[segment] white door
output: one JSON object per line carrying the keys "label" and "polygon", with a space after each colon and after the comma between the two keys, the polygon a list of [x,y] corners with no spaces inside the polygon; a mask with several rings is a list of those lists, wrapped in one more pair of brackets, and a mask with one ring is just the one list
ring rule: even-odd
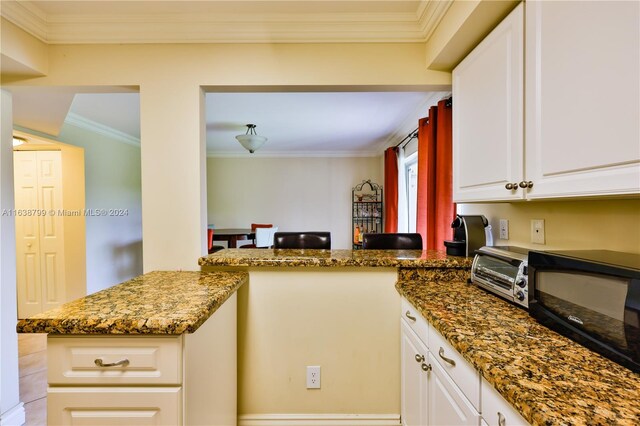
{"label": "white door", "polygon": [[57,151],[19,151],[14,153],[14,162],[16,214],[17,270],[18,302],[18,318],[24,318],[57,307],[65,301],[63,216],[59,214],[62,209],[62,174],[61,153]]}
{"label": "white door", "polygon": [[39,210],[37,176],[37,162],[34,152],[24,151],[16,151],[14,155],[14,179],[16,218],[16,260],[18,311],[18,318],[24,318],[42,312],[42,290],[40,277],[39,218],[36,214],[29,214],[29,212],[37,213]]}
{"label": "white door", "polygon": [[533,182],[533,186],[528,192],[527,198],[537,198],[636,193],[640,192],[640,89],[640,2],[558,2],[526,1],[526,179]]}
{"label": "white door", "polygon": [[429,415],[428,424],[442,426],[465,426],[463,425],[476,426],[479,424],[480,415],[479,414],[449,376],[438,363],[431,353],[429,353],[429,364],[433,367],[429,378],[428,401],[428,407]]}
{"label": "white door", "polygon": [[492,31],[453,71],[453,175],[454,202],[522,199],[525,193],[517,184],[523,180],[523,59],[524,54],[523,33],[523,5],[521,4]]}
{"label": "white door", "polygon": [[401,319],[401,414],[402,422],[403,426],[425,426],[427,422],[427,382],[428,376],[426,372],[422,370],[422,363],[427,364],[427,349],[405,322]]}

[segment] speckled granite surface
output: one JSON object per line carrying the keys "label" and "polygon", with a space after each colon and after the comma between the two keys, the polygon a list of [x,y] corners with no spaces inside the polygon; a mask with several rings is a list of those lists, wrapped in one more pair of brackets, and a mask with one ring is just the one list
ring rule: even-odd
{"label": "speckled granite surface", "polygon": [[80,299],[65,304],[59,308],[48,311],[18,322],[16,330],[20,333],[87,334],[147,334],[176,335],[195,332],[248,278],[247,272],[193,272],[189,271],[171,272],[158,271],[149,273]]}
{"label": "speckled granite surface", "polygon": [[477,368],[486,379],[534,425],[619,425],[640,425],[640,375],[614,363],[540,325],[522,310],[465,282],[407,281],[396,283],[397,291],[409,300],[436,329],[470,362]]}
{"label": "speckled granite surface", "polygon": [[468,258],[447,256],[444,252],[436,251],[401,250],[337,250],[243,249],[226,249],[199,259],[199,266],[248,266],[293,267],[305,266],[324,267],[347,267],[351,266],[370,267],[403,267],[414,268],[419,267],[470,268],[472,259]]}

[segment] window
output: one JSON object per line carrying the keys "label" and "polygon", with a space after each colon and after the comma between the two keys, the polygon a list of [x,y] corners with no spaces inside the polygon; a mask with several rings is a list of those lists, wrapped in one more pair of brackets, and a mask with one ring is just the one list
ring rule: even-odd
{"label": "window", "polygon": [[408,227],[407,231],[412,233],[416,232],[417,195],[417,176],[418,172],[417,157],[417,152],[412,154],[405,158],[404,167],[406,182],[406,203],[407,207],[406,210]]}

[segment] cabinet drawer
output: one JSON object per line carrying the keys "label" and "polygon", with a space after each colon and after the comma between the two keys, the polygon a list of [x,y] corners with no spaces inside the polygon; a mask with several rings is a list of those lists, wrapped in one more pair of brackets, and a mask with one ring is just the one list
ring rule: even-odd
{"label": "cabinet drawer", "polygon": [[159,388],[85,387],[49,387],[47,395],[47,424],[52,425],[112,426],[117,425],[182,425],[182,391],[181,387]]}
{"label": "cabinet drawer", "polygon": [[[137,336],[116,337],[108,336],[92,337],[94,336],[80,337],[49,336],[47,341],[48,349],[48,381],[50,385],[62,384],[107,385],[131,384],[168,385],[179,385],[182,381],[182,336],[165,337]],[[96,365],[96,360],[100,360],[104,364],[111,364],[126,360],[126,365],[102,366]]]}
{"label": "cabinet drawer", "polygon": [[490,426],[513,426],[530,425],[513,406],[488,382],[482,378],[481,390],[482,394],[482,416]]}
{"label": "cabinet drawer", "polygon": [[472,404],[476,410],[480,411],[480,376],[478,371],[467,361],[462,356],[459,352],[455,350],[435,328],[429,327],[429,349],[437,363],[448,373]]}
{"label": "cabinet drawer", "polygon": [[401,304],[401,315],[402,317],[413,331],[415,332],[425,345],[428,347],[428,334],[429,326],[426,320],[422,316],[419,312],[409,301],[402,297]]}

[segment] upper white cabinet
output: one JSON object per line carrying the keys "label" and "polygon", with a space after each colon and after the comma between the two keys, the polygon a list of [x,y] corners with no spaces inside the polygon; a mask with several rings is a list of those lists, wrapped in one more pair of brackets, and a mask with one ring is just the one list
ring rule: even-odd
{"label": "upper white cabinet", "polygon": [[[454,107],[454,201],[505,201],[523,199],[640,194],[640,7],[639,2],[559,2],[527,1],[526,20],[523,30],[523,4],[519,5],[453,72]],[[525,69],[518,68],[515,55],[522,55],[523,45]],[[525,33],[526,45],[521,44]]]}
{"label": "upper white cabinet", "polygon": [[525,135],[526,157],[526,180],[534,182],[526,198],[543,198],[573,196],[627,194],[640,192],[640,3],[636,1],[628,2],[564,2],[528,1],[526,5],[526,131]]}
{"label": "upper white cabinet", "polygon": [[523,174],[523,45],[524,7],[522,3],[491,32],[453,71],[453,171],[454,201],[503,200],[523,198],[523,190],[506,190],[505,185],[521,181]]}

